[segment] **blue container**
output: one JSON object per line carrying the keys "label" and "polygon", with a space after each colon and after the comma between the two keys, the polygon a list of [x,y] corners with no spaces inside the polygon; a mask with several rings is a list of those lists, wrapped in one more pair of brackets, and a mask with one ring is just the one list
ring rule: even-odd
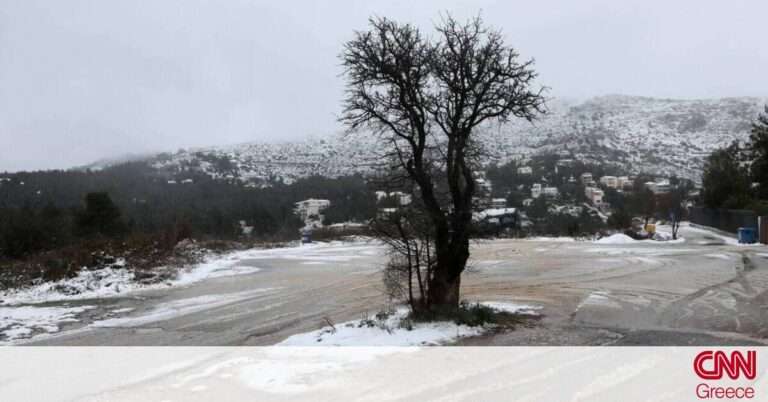
{"label": "blue container", "polygon": [[744,244],[752,244],[757,242],[757,234],[755,228],[740,227],[738,230],[738,242]]}
{"label": "blue container", "polygon": [[311,235],[311,231],[307,230],[306,230],[302,232],[302,243],[306,244],[308,243],[312,243]]}

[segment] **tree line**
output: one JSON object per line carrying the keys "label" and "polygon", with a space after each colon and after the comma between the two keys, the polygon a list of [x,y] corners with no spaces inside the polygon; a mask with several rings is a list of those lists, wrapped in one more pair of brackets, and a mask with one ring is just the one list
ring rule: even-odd
{"label": "tree line", "polygon": [[765,110],[752,125],[749,140],[745,143],[734,142],[727,147],[715,151],[709,155],[706,161],[702,178],[702,201],[708,208],[745,209],[753,210],[760,215],[768,215],[768,105]]}
{"label": "tree line", "polygon": [[238,183],[215,180],[203,174],[191,177],[191,182],[183,183],[172,180],[143,163],[134,162],[98,171],[50,171],[3,174],[0,183],[0,258],[19,258],[38,252],[71,245],[93,239],[122,240],[136,235],[166,237],[172,237],[171,243],[185,237],[224,239],[235,239],[241,236],[240,221],[254,227],[252,237],[268,240],[284,240],[297,238],[299,228],[303,225],[294,213],[294,203],[307,198],[325,198],[332,202],[326,213],[326,223],[367,220],[374,216],[376,208],[374,191],[362,176],[352,176],[335,178],[311,177],[300,179],[289,185],[276,180],[264,188],[251,188]]}

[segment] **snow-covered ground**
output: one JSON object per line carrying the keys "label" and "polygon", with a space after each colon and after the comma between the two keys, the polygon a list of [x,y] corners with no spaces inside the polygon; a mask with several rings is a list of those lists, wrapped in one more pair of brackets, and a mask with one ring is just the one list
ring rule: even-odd
{"label": "snow-covered ground", "polygon": [[602,244],[632,244],[638,241],[624,234],[613,234],[615,235],[608,236],[595,241],[595,243]]}
{"label": "snow-covered ground", "polygon": [[[419,323],[415,322],[403,325],[409,311],[407,308],[399,308],[382,321],[372,320],[367,323],[360,320],[350,321],[325,327],[315,331],[294,335],[277,344],[277,346],[416,346],[439,345],[450,343],[460,338],[481,335],[490,328],[480,326],[472,327],[448,321]],[[534,316],[539,314],[540,306],[523,305],[507,302],[482,302],[481,304],[492,308],[497,311]]]}
{"label": "snow-covered ground", "polygon": [[77,315],[95,307],[92,306],[64,307],[45,307],[21,306],[19,307],[0,307],[0,333],[4,336],[7,341],[12,341],[22,338],[26,338],[38,333],[54,333],[60,331],[60,325],[64,323],[77,322],[76,314]]}
{"label": "snow-covered ground", "polygon": [[[91,271],[84,270],[75,278],[0,293],[0,342],[24,342],[40,336],[60,337],[61,328],[66,327],[68,333],[75,331],[74,327],[99,328],[98,333],[116,327],[132,327],[184,317],[179,322],[193,320],[208,309],[247,304],[250,312],[261,310],[288,315],[307,310],[307,304],[284,302],[285,295],[295,292],[292,297],[304,298],[293,285],[308,273],[321,273],[324,281],[327,273],[354,282],[359,289],[368,286],[368,279],[351,279],[361,273],[377,272],[385,250],[379,242],[358,241],[319,243],[292,247],[238,251],[209,259],[202,263],[181,270],[175,278],[161,283],[145,285],[136,281],[130,269],[114,267]],[[474,264],[485,272],[524,271],[532,260],[547,259],[549,254],[579,258],[593,258],[594,266],[604,266],[616,271],[625,267],[674,266],[676,262],[692,260],[694,255],[707,264],[731,268],[738,257],[734,239],[703,228],[692,227],[685,222],[680,228],[680,241],[635,241],[619,235],[596,242],[575,242],[572,238],[538,239],[542,244],[520,242],[511,249],[496,249],[491,241],[481,245]],[[287,344],[370,345],[416,345],[449,343],[459,337],[476,334],[477,328],[462,328],[451,323],[415,324],[412,332],[388,324],[389,332],[376,326],[360,328],[353,322],[336,324],[336,333],[323,329],[285,339]],[[522,314],[534,314],[537,310],[530,306],[496,304],[489,306]],[[239,286],[240,280],[225,280],[219,278],[241,274],[252,286]],[[332,289],[312,303],[321,303],[334,297]],[[284,270],[281,281],[262,282],[260,278],[273,277]],[[165,292],[160,289],[182,288],[205,280],[211,281],[189,288]],[[701,244],[711,244],[722,238],[725,244],[708,249]],[[128,295],[137,297],[109,301],[103,299]],[[763,251],[765,246],[754,245],[754,252]],[[768,253],[760,252],[756,256],[768,258]],[[143,290],[159,290],[142,296]],[[494,252],[487,254],[481,252],[486,247]],[[668,231],[663,225],[657,225],[660,230]],[[301,282],[308,289],[314,285]],[[262,296],[270,301],[261,304]],[[390,318],[399,323],[398,316]],[[381,281],[372,277],[369,281]],[[147,297],[152,301],[142,302]]]}
{"label": "snow-covered ground", "polygon": [[[350,242],[340,242],[316,243],[291,247],[267,249],[253,249],[233,252],[223,255],[210,255],[204,262],[181,269],[174,279],[158,283],[143,284],[136,280],[134,272],[121,264],[97,270],[83,270],[75,277],[52,282],[45,282],[26,288],[0,291],[0,342],[11,342],[57,332],[62,324],[79,322],[78,315],[94,307],[91,306],[79,307],[50,307],[41,305],[48,303],[63,303],[79,300],[99,299],[136,294],[144,291],[187,286],[204,280],[229,276],[256,274],[262,270],[242,261],[277,258],[299,261],[304,264],[330,264],[351,261],[362,256],[375,255],[380,252],[380,246],[374,242],[358,240]],[[263,288],[227,294],[205,295],[162,303],[136,316],[114,317],[131,313],[134,309],[120,309],[112,311],[108,317],[90,324],[95,327],[131,327],[185,315],[229,304],[252,297],[258,293],[275,292],[276,288]]]}
{"label": "snow-covered ground", "polygon": [[195,313],[201,311],[211,309],[245,300],[258,294],[280,290],[275,288],[264,288],[228,294],[212,295],[206,295],[177,300],[165,303],[159,304],[149,311],[143,314],[136,316],[113,318],[97,321],[92,324],[95,327],[134,327],[160,321]]}
{"label": "snow-covered ground", "polygon": [[290,247],[266,249],[252,249],[228,253],[223,256],[213,255],[206,258],[204,262],[181,269],[173,280],[144,285],[136,280],[133,270],[112,267],[95,270],[82,270],[76,277],[50,282],[46,282],[25,288],[0,291],[0,306],[7,306],[25,304],[36,304],[56,301],[77,300],[122,296],[138,291],[189,285],[206,279],[230,276],[252,274],[259,272],[261,268],[243,265],[241,261],[276,258],[300,260],[307,264],[320,264],[349,261],[362,256],[373,255],[380,252],[380,246],[373,242],[362,241],[348,242],[335,241],[324,243],[319,243]]}
{"label": "snow-covered ground", "polygon": [[564,242],[575,242],[576,240],[575,238],[566,236],[560,237],[554,237],[539,236],[535,237],[529,237],[522,240],[528,241],[545,242],[553,242],[557,243]]}

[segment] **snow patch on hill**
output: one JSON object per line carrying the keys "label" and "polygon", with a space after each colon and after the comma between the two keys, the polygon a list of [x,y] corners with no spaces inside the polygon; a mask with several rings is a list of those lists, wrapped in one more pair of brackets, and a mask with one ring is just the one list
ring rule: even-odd
{"label": "snow patch on hill", "polygon": [[[751,123],[761,111],[766,99],[749,97],[695,100],[679,100],[614,95],[594,98],[581,103],[558,100],[549,103],[549,113],[533,123],[515,120],[500,126],[479,127],[479,139],[486,147],[488,155],[483,162],[487,164],[499,164],[543,153],[560,153],[565,158],[588,162],[617,164],[633,173],[644,172],[663,176],[674,175],[695,180],[700,177],[705,157],[713,150],[748,138]],[[383,159],[375,135],[362,132],[351,134],[337,134],[322,138],[314,137],[302,141],[275,143],[250,143],[231,146],[194,149],[162,154],[145,159],[148,164],[177,178],[173,183],[182,183],[185,176],[202,173],[214,178],[257,187],[269,185],[273,179],[289,184],[299,178],[315,175],[334,177],[358,173],[367,174],[375,172]]]}

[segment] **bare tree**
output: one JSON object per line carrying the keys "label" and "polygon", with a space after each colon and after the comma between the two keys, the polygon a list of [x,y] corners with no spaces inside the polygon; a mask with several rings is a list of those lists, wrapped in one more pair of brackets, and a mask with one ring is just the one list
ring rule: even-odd
{"label": "bare tree", "polygon": [[472,215],[472,199],[476,192],[474,172],[480,162],[481,148],[475,138],[477,128],[486,122],[501,121],[514,117],[530,120],[543,111],[542,89],[531,89],[536,76],[531,61],[520,62],[517,51],[505,45],[501,32],[486,28],[479,17],[462,24],[447,15],[436,28],[436,39],[425,38],[416,27],[382,18],[370,19],[370,30],[356,33],[355,38],[347,43],[341,56],[347,79],[347,89],[342,120],[353,130],[360,128],[374,130],[396,162],[396,168],[415,184],[425,216],[429,218],[435,263],[428,279],[428,302],[431,309],[455,309],[459,302],[460,279],[469,256],[469,238]]}
{"label": "bare tree", "polygon": [[432,228],[428,217],[421,213],[420,208],[413,203],[389,213],[383,214],[374,219],[371,226],[374,234],[382,241],[389,246],[391,257],[384,271],[384,282],[390,298],[396,299],[407,300],[413,311],[422,311],[428,309],[429,303],[429,283],[436,264],[434,245],[431,240]]}

